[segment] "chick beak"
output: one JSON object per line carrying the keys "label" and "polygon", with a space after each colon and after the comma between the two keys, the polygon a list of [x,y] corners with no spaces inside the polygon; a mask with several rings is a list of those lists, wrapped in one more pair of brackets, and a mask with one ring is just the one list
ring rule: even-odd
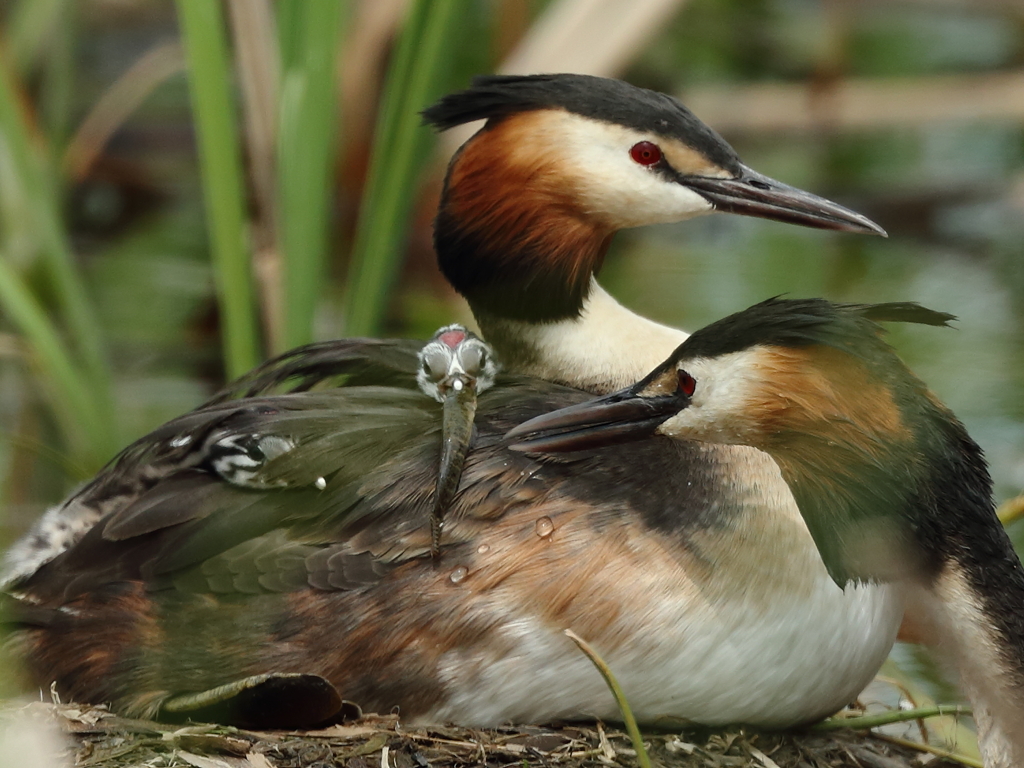
{"label": "chick beak", "polygon": [[452,377],[452,383],[445,394],[443,405],[443,437],[433,510],[431,516],[431,554],[435,560],[439,557],[444,517],[458,490],[470,445],[472,441],[475,414],[477,406],[476,390],[468,376],[462,373]]}
{"label": "chick beak", "polygon": [[788,186],[741,164],[739,177],[723,178],[690,175],[678,177],[680,182],[705,198],[719,211],[769,219],[817,228],[887,237],[885,230],[867,218],[829,200],[794,187]]}
{"label": "chick beak", "polygon": [[661,424],[687,406],[690,400],[684,394],[641,396],[637,385],[601,398],[565,408],[530,419],[509,431],[506,435],[511,450],[534,453],[556,453],[586,450],[635,441],[653,435]]}

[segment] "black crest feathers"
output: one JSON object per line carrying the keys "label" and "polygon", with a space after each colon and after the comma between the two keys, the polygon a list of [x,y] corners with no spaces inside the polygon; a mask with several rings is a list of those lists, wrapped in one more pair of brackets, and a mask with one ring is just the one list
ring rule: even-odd
{"label": "black crest feathers", "polygon": [[616,80],[576,74],[545,74],[524,76],[477,76],[468,89],[445,96],[422,112],[424,122],[442,131],[475,120],[499,120],[512,114],[542,109],[561,109],[585,117],[677,139],[699,150],[722,168],[738,172],[739,160],[729,144],[673,97]]}

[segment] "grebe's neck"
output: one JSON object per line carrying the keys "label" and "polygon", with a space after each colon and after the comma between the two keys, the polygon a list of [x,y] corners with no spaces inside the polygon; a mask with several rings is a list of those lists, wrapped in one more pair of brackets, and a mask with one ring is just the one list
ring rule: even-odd
{"label": "grebe's neck", "polygon": [[[991,601],[977,591],[973,578],[954,565],[945,569],[931,586],[906,582],[901,590],[906,608],[906,620],[933,642],[942,660],[956,671],[960,686],[970,703],[977,728],[979,748],[985,768],[1018,768],[1024,764],[1024,693],[1021,683],[1020,629],[1008,636],[1001,622],[993,620]],[[1010,622],[1020,622],[1020,603],[1002,617]],[[1008,589],[1005,594],[1008,601],[1021,598],[1019,587]],[[994,587],[1002,590],[999,580],[1005,573],[991,576]]]}
{"label": "grebe's neck", "polygon": [[564,158],[549,151],[554,140],[568,113],[542,111],[510,116],[496,123],[489,123],[459,150],[450,162],[434,226],[434,241],[439,267],[451,285],[477,310],[529,323],[550,322],[578,315],[589,289],[591,276],[598,271],[616,227],[582,205],[581,182],[565,168]]}
{"label": "grebe's neck", "polygon": [[[650,222],[661,220],[641,203],[612,205],[601,190],[615,190],[615,200],[626,195],[621,178],[597,180],[565,148],[592,146],[608,127],[558,109],[530,111],[491,121],[459,150],[450,163],[435,223],[434,238],[439,266],[451,285],[468,300],[485,338],[493,345],[506,369],[600,393],[610,392],[637,381],[668,356],[687,335],[644,319],[618,304],[594,282],[614,232],[649,221],[637,218],[636,210],[647,210]],[[660,212],[664,221],[686,218],[677,201],[673,210]],[[688,216],[708,211],[707,202],[698,198]]]}
{"label": "grebe's neck", "polygon": [[473,309],[484,336],[495,348],[506,369],[602,394],[611,392],[636,382],[662,361],[687,337],[686,333],[644,318],[621,305],[592,279],[580,313],[576,316],[547,322],[529,322],[496,316],[474,305]]}

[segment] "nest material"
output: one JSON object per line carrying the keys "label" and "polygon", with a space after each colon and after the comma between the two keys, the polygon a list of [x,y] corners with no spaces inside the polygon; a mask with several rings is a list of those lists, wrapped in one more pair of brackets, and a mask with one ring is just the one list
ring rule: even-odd
{"label": "nest material", "polygon": [[[26,721],[47,719],[65,733],[62,768],[313,768],[450,768],[466,766],[541,768],[633,768],[638,764],[627,735],[616,728],[599,724],[575,724],[558,727],[525,726],[482,729],[451,727],[404,727],[397,716],[366,715],[353,722],[313,732],[255,732],[213,725],[178,726],[121,718],[100,707],[34,704],[20,710]],[[932,768],[955,765],[891,743],[869,733],[758,733],[740,730],[735,732],[648,734],[644,738],[654,765],[663,768],[909,768],[927,763]]]}

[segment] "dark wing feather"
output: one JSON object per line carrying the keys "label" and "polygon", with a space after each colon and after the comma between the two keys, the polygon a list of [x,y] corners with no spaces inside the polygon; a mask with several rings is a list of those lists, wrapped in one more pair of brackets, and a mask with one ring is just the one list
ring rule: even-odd
{"label": "dark wing feather", "polygon": [[[186,417],[206,438],[191,444],[195,452],[226,438],[254,431],[290,438],[296,446],[260,467],[260,487],[244,487],[226,480],[198,455],[188,468],[165,475],[87,533],[76,545],[39,570],[18,588],[40,603],[66,599],[124,580],[141,580],[151,589],[245,596],[302,589],[347,590],[373,583],[410,558],[430,558],[429,516],[440,448],[441,405],[412,390],[383,387],[349,387],[328,392],[292,394],[216,404]],[[453,500],[443,546],[457,548],[481,536],[495,520],[519,510],[531,515],[554,495],[573,505],[601,510],[594,524],[610,524],[631,509],[652,527],[676,535],[718,522],[702,519],[706,510],[717,508],[704,497],[716,471],[713,453],[701,446],[662,439],[550,460],[507,450],[504,435],[511,426],[527,418],[589,398],[586,393],[535,380],[506,377],[480,398],[475,435],[460,488]],[[143,439],[132,459],[148,455]],[[112,471],[143,466],[115,463]],[[179,432],[161,430],[162,439]],[[326,478],[322,488],[311,479]]]}
{"label": "dark wing feather", "polygon": [[413,340],[387,340],[356,338],[314,343],[293,349],[261,365],[227,385],[206,403],[207,406],[225,401],[291,392],[300,392],[345,386],[362,386],[371,385],[416,388],[417,354],[425,342]]}
{"label": "dark wing feather", "polygon": [[[55,595],[87,589],[91,585],[124,578],[158,578],[201,563],[253,538],[294,525],[298,534],[319,542],[335,520],[343,519],[356,500],[360,481],[412,446],[427,446],[435,460],[439,449],[440,405],[416,391],[383,387],[355,387],[321,393],[304,393],[216,404],[183,418],[196,430],[181,468],[165,474],[94,526],[81,542],[27,581],[24,588]],[[245,487],[225,481],[206,460],[211,447],[237,436],[253,435],[285,437],[296,447],[265,463],[256,474],[257,487]],[[107,471],[121,474],[145,472],[145,459],[159,452],[158,443],[181,436],[180,430],[162,428],[133,446],[129,454],[113,464]],[[317,479],[324,478],[324,488],[316,486]]]}
{"label": "dark wing feather", "polygon": [[[342,387],[380,386],[420,395],[415,378],[421,342],[402,340],[348,339],[308,345],[281,355],[225,387],[207,405],[171,421],[129,446],[93,479],[47,515],[20,544],[18,554],[8,562],[8,571],[0,576],[16,587],[39,566],[88,531],[96,522],[127,508],[156,484],[178,472],[215,461],[216,441],[237,434],[244,442],[259,431],[259,425],[278,413],[279,403],[267,404],[265,396],[283,392],[304,392]],[[310,477],[310,472],[295,472],[287,478],[288,461],[278,462],[281,483],[315,482],[320,475]],[[154,515],[145,515],[145,525],[160,525]],[[247,420],[255,426],[247,435],[242,425]],[[181,509],[174,514],[181,518],[192,514]],[[137,534],[117,533],[116,525],[111,534],[117,536]],[[237,446],[220,453],[238,453]],[[129,525],[125,514],[118,525]],[[309,454],[315,454],[315,447],[310,445]],[[244,408],[237,401],[247,399]]]}

